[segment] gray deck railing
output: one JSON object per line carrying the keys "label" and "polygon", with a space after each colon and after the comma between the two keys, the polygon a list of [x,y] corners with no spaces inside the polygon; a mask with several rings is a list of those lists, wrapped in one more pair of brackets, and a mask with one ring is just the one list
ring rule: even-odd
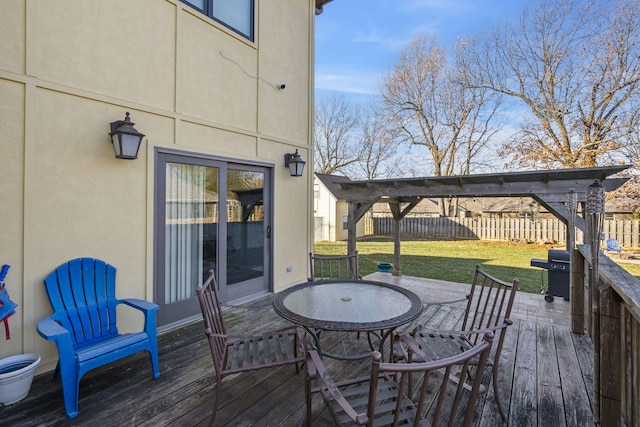
{"label": "gray deck railing", "polygon": [[[566,225],[556,218],[531,219],[525,218],[460,218],[438,217],[407,217],[400,220],[400,235],[436,239],[470,239],[516,241],[543,243],[566,243]],[[640,248],[640,220],[604,220],[603,232],[605,239],[614,238],[627,249],[635,249]],[[365,235],[393,235],[395,231],[395,220],[391,217],[365,217]],[[582,236],[579,231],[576,239],[581,240]]]}
{"label": "gray deck railing", "polygon": [[594,346],[594,416],[601,422],[606,421],[607,425],[640,425],[640,349],[640,281],[603,254],[599,256],[597,283],[590,283],[591,250],[589,245],[578,245],[578,249],[572,252],[571,297],[572,327],[574,333],[582,333],[586,330],[591,335]]}

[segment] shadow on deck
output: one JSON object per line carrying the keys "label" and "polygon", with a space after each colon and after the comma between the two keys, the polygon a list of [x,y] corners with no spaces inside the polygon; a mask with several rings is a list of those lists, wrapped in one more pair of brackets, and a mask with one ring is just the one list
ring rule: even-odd
{"label": "shadow on deck", "polygon": [[[88,373],[83,377],[80,388],[79,417],[69,421],[65,415],[60,382],[50,383],[50,372],[36,377],[29,396],[17,403],[0,409],[2,425],[37,426],[59,425],[80,426],[184,426],[207,425],[211,414],[214,376],[212,363],[201,320],[159,336],[160,378],[153,381],[148,357],[141,353]],[[570,333],[568,305],[563,301],[546,304],[540,295],[520,294],[514,309],[514,324],[508,330],[500,368],[500,393],[509,413],[508,425],[575,426],[593,425],[593,375],[593,349],[588,336]],[[225,377],[216,426],[297,426],[304,410],[304,374],[296,375],[293,366],[239,374]],[[285,326],[285,322],[273,312],[270,296],[226,311],[225,316],[230,333]],[[367,278],[395,283],[413,290],[426,302],[449,299],[464,292],[466,285],[375,273]],[[463,310],[458,304],[428,304],[420,318],[413,322],[434,327],[451,325],[461,317]],[[322,347],[333,352],[358,352],[366,347],[367,340],[341,334],[324,333]],[[477,404],[475,426],[502,425],[493,394],[493,387]],[[327,368],[336,377],[357,376],[367,372],[369,359],[356,362],[327,361]],[[314,426],[334,425],[317,395],[313,402]]]}

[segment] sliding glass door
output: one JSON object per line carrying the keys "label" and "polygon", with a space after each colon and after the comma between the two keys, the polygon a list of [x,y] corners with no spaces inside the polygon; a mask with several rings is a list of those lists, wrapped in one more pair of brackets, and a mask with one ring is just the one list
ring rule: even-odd
{"label": "sliding glass door", "polygon": [[270,236],[270,226],[265,224],[265,175],[265,171],[241,169],[227,169],[227,249],[226,253],[227,269],[227,297],[231,300],[237,299],[251,293],[255,289],[260,288],[260,283],[264,282],[265,270],[264,266],[268,264],[268,251],[265,251],[265,244]]}
{"label": "sliding glass door", "polygon": [[211,268],[215,271],[223,301],[231,301],[268,291],[270,287],[270,195],[270,168],[159,152],[157,159],[156,190],[155,265],[155,300],[161,307],[158,317],[159,324],[163,325],[182,320],[198,314],[199,310],[196,295],[196,289],[208,275]]}

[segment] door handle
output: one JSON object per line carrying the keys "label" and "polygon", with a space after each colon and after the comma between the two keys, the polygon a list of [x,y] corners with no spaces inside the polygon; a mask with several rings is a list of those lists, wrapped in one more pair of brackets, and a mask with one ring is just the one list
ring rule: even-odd
{"label": "door handle", "polygon": [[266,231],[266,236],[267,238],[271,238],[271,227],[272,226],[268,225]]}

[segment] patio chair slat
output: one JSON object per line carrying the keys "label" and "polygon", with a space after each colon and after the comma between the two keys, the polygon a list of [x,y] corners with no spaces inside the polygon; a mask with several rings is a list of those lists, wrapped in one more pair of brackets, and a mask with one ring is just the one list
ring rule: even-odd
{"label": "patio chair slat", "polygon": [[277,334],[274,338],[274,342],[275,352],[274,356],[276,361],[280,362],[284,357],[280,340]]}
{"label": "patio chair slat", "polygon": [[285,354],[290,357],[293,353],[293,351],[294,343],[293,343],[290,335],[288,334],[284,334],[282,335],[285,347]]}
{"label": "patio chair slat", "polygon": [[262,337],[263,346],[264,358],[264,363],[273,363],[274,359],[274,356],[271,351],[271,341],[268,334],[263,334]]}
{"label": "patio chair slat", "polygon": [[238,370],[240,366],[240,360],[239,362],[240,353],[242,349],[239,341],[234,341],[232,347],[231,369],[234,370]]}
{"label": "patio chair slat", "polygon": [[261,362],[260,357],[260,349],[261,343],[265,340],[261,339],[254,339],[253,338],[252,343],[253,354],[251,362],[251,366],[258,365],[263,363],[265,362]]}

